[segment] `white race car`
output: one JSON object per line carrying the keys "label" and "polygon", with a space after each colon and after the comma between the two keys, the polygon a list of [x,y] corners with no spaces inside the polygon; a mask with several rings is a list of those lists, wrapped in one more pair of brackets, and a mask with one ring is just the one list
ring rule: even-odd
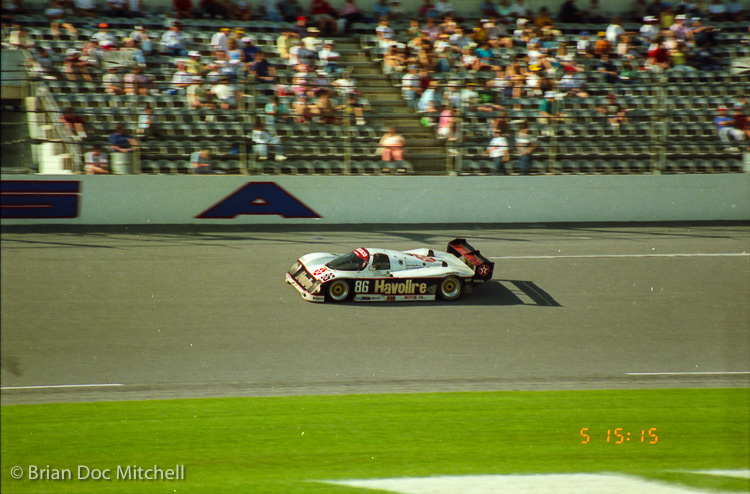
{"label": "white race car", "polygon": [[482,283],[492,278],[494,264],[483,256],[463,239],[456,239],[448,243],[447,252],[435,251],[431,249],[417,249],[404,252],[377,248],[359,248],[345,255],[329,253],[311,253],[300,258],[286,273],[286,282],[294,286],[306,300],[317,302],[342,302],[350,298],[356,301],[399,301],[434,300],[438,297],[444,300],[451,301],[458,299],[464,291],[470,291],[473,284]]}

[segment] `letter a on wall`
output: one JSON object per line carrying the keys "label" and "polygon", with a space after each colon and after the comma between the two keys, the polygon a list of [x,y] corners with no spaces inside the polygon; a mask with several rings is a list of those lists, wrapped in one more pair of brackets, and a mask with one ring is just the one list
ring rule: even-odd
{"label": "letter a on wall", "polygon": [[279,215],[285,218],[321,218],[318,214],[274,182],[250,182],[196,217],[200,219],[230,219],[240,215]]}

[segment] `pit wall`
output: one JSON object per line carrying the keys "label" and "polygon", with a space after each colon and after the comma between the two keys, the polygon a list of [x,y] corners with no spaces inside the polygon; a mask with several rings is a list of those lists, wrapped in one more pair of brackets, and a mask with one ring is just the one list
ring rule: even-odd
{"label": "pit wall", "polygon": [[282,177],[222,176],[34,176],[2,175],[2,225],[164,225],[187,224],[207,225],[280,224],[440,224],[599,222],[727,221],[750,221],[750,173],[713,175],[471,177],[286,176]]}

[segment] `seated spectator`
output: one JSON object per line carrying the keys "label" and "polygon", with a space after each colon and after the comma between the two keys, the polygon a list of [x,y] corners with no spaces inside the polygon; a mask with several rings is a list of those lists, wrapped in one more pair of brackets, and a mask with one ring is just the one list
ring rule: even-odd
{"label": "seated spectator", "polygon": [[503,136],[502,130],[496,129],[493,134],[493,136],[486,150],[484,151],[483,156],[489,156],[493,161],[493,165],[497,173],[503,175],[507,175],[508,173],[504,165],[510,161],[509,143],[507,138]]}
{"label": "seated spectator", "polygon": [[748,125],[748,119],[744,112],[742,105],[735,105],[733,109],[733,116],[734,118],[733,127],[738,130],[744,133],[746,139],[750,139],[750,128]]}
{"label": "seated spectator", "polygon": [[656,23],[657,23],[657,18],[653,16],[646,16],[642,19],[644,23],[639,30],[639,36],[644,42],[649,43],[653,42],[659,33],[659,28]]}
{"label": "seated spectator", "polygon": [[177,69],[172,78],[172,89],[168,90],[168,94],[173,94],[184,93],[186,88],[192,83],[193,75],[188,72],[186,62],[179,60],[176,62]]}
{"label": "seated spectator", "polygon": [[211,151],[207,149],[201,149],[203,150],[194,151],[190,156],[190,165],[194,174],[209,174],[213,173],[212,168],[213,164],[211,160]]}
{"label": "seated spectator", "polygon": [[230,84],[229,78],[221,78],[219,82],[210,89],[210,93],[213,94],[217,101],[220,108],[224,110],[232,109],[237,107],[238,96],[239,94],[238,89],[232,84]]}
{"label": "seated spectator", "polygon": [[69,35],[73,37],[77,37],[78,31],[68,19],[73,15],[72,10],[65,8],[64,4],[58,0],[51,0],[49,6],[44,13],[45,17],[50,21],[50,31],[53,37],[54,38],[59,39],[60,35],[60,27],[64,28]]}
{"label": "seated spectator", "polygon": [[317,22],[318,28],[322,33],[333,36],[338,35],[338,25],[337,20],[338,14],[334,8],[329,4],[327,0],[312,0],[310,14],[313,19]]}
{"label": "seated spectator", "polygon": [[597,108],[598,112],[607,118],[608,123],[615,129],[619,129],[620,125],[627,122],[627,109],[617,102],[617,97],[614,93],[607,95],[607,101],[606,105]]}
{"label": "seated spectator", "polygon": [[306,124],[312,122],[313,115],[311,106],[308,100],[308,96],[303,93],[299,93],[295,101],[292,106],[294,111],[296,122],[300,124]]}
{"label": "seated spectator", "polygon": [[376,35],[378,39],[378,47],[384,50],[389,49],[391,45],[394,41],[394,31],[390,26],[390,22],[387,16],[383,16],[379,18],[379,23],[376,29]]}
{"label": "seated spectator", "polygon": [[213,34],[210,41],[210,45],[213,51],[220,50],[226,52],[228,51],[228,43],[230,28],[224,27],[220,27],[217,32]]}
{"label": "seated spectator", "polygon": [[598,0],[590,0],[589,6],[583,14],[585,22],[600,24],[605,22],[605,18],[599,6]]}
{"label": "seated spectator", "polygon": [[188,60],[184,63],[186,72],[192,75],[204,75],[206,69],[201,62],[201,53],[197,51],[189,51],[188,54]]}
{"label": "seated spectator", "polygon": [[423,3],[418,10],[418,14],[419,18],[424,19],[439,17],[439,14],[436,9],[434,4],[433,4],[432,0],[423,0]]}
{"label": "seated spectator", "polygon": [[230,4],[230,8],[228,9],[230,17],[235,20],[247,21],[252,20],[253,16],[252,5],[248,0],[235,0]]}
{"label": "seated spectator", "polygon": [[153,113],[153,108],[148,104],[146,104],[143,109],[138,118],[137,133],[139,137],[148,138],[154,138],[159,137],[158,123]]}
{"label": "seated spectator", "polygon": [[435,9],[438,14],[438,17],[443,17],[451,15],[455,12],[455,10],[450,0],[437,0],[435,5]]}
{"label": "seated spectator", "polygon": [[137,44],[137,45],[142,51],[144,55],[150,55],[153,51],[153,45],[152,40],[144,26],[138,25],[134,27],[134,31],[130,33],[129,37],[133,39]]}
{"label": "seated spectator", "polygon": [[107,154],[102,151],[101,146],[95,144],[89,152],[85,153],[84,157],[86,173],[91,175],[96,174],[110,174],[109,160]]}
{"label": "seated spectator", "polygon": [[418,66],[414,65],[410,65],[407,70],[407,72],[402,78],[401,85],[402,91],[402,95],[409,105],[413,109],[416,105],[416,100],[420,90],[419,80],[420,80],[418,73],[417,75]]}
{"label": "seated spectator", "polygon": [[608,53],[604,53],[600,56],[600,60],[597,69],[602,78],[602,82],[609,84],[620,82],[620,78],[618,73],[617,68],[611,61]]}
{"label": "seated spectator", "polygon": [[187,55],[187,47],[189,42],[186,35],[181,31],[182,23],[180,22],[174,22],[162,36],[161,41],[162,50],[166,55],[175,56],[183,56]]}
{"label": "seated spectator", "polygon": [[313,121],[325,124],[331,124],[340,123],[340,119],[335,115],[336,108],[330,98],[330,93],[326,90],[320,92],[318,98],[313,104],[311,110],[313,117]]}
{"label": "seated spectator", "polygon": [[346,103],[339,106],[336,109],[340,111],[344,111],[350,120],[349,115],[353,115],[355,125],[360,126],[365,125],[364,112],[371,110],[365,106],[355,93],[351,93],[347,96]]}
{"label": "seated spectator", "polygon": [[132,154],[138,147],[138,143],[133,137],[126,133],[124,128],[121,124],[117,124],[114,131],[109,137],[109,143],[112,156],[112,172],[116,174],[126,174],[132,172]]}
{"label": "seated spectator", "polygon": [[390,19],[391,9],[390,4],[388,0],[378,0],[373,7],[373,16],[377,19],[387,18]]}
{"label": "seated spectator", "polygon": [[201,76],[194,75],[191,79],[190,85],[186,88],[186,92],[188,107],[193,109],[210,108],[216,107],[209,101],[206,88],[202,84],[203,80]]}
{"label": "seated spectator", "polygon": [[119,50],[124,53],[129,52],[132,54],[132,58],[138,66],[146,67],[146,59],[144,53],[140,47],[140,43],[134,39],[129,37],[122,39],[123,47]]}
{"label": "seated spectator", "polygon": [[249,64],[249,73],[255,77],[257,82],[266,83],[272,83],[276,81],[277,76],[276,69],[272,66],[270,64],[265,57],[265,53],[261,51],[255,52],[255,58],[253,62]]}
{"label": "seated spectator", "polygon": [[511,15],[517,19],[520,18],[531,18],[532,14],[525,4],[525,0],[514,0],[514,1],[511,7]]}
{"label": "seated spectator", "polygon": [[545,135],[553,135],[553,129],[557,123],[564,123],[566,115],[562,110],[562,104],[556,93],[553,91],[547,91],[539,106],[539,113],[538,122],[547,127],[544,132]]}
{"label": "seated spectator", "polygon": [[509,23],[514,20],[513,13],[513,9],[510,0],[500,0],[497,8],[497,12],[499,16],[503,21],[505,23]]}
{"label": "seated spectator", "polygon": [[278,96],[272,96],[264,108],[265,122],[266,127],[273,130],[277,124],[282,124],[287,123],[290,119],[289,114],[289,110],[284,103],[281,102]]}
{"label": "seated spectator", "polygon": [[228,10],[226,5],[222,3],[217,0],[201,0],[199,4],[199,8],[205,17],[212,19],[216,18],[221,19],[228,19]]}
{"label": "seated spectator", "polygon": [[620,18],[616,16],[612,18],[612,19],[605,31],[605,37],[611,46],[616,46],[620,41],[620,37],[626,32],[622,26],[622,22]]}
{"label": "seated spectator", "polygon": [[311,51],[315,53],[317,58],[317,53],[322,47],[322,41],[319,37],[320,33],[320,29],[314,27],[309,28],[306,36],[302,38],[302,43],[306,49]]}
{"label": "seated spectator", "polygon": [[193,11],[194,7],[193,6],[192,0],[172,0],[172,5],[174,12],[174,17],[178,19],[187,18],[194,18]]}
{"label": "seated spectator", "polygon": [[343,68],[339,63],[340,54],[333,49],[333,40],[324,40],[322,49],[318,53],[318,57],[320,61],[320,66],[329,74],[335,76],[343,72]]}
{"label": "seated spectator", "polygon": [[541,7],[533,21],[534,25],[540,28],[547,26],[554,26],[554,20],[550,17],[549,10],[545,7]]}
{"label": "seated spectator", "polygon": [[106,0],[107,7],[106,12],[107,16],[112,17],[130,17],[129,5],[127,0]]}
{"label": "seated spectator", "polygon": [[272,22],[282,22],[283,19],[276,0],[261,0],[258,7],[260,15],[264,20]]}
{"label": "seated spectator", "polygon": [[255,38],[251,36],[245,36],[241,38],[243,57],[244,61],[248,63],[252,62],[255,58],[255,54],[261,50],[261,48],[255,44]]}
{"label": "seated spectator", "polygon": [[254,152],[258,153],[258,160],[264,160],[268,159],[268,149],[269,145],[274,146],[275,160],[278,161],[283,161],[287,159],[287,157],[283,155],[283,148],[279,136],[273,136],[266,131],[262,123],[257,122],[254,127],[251,138],[252,138]]}
{"label": "seated spectator", "polygon": [[558,21],[565,23],[577,23],[583,21],[581,14],[579,10],[575,5],[575,0],[565,0],[561,6],[558,16]]}
{"label": "seated spectator", "polygon": [[276,45],[279,56],[287,60],[291,59],[290,58],[290,49],[297,44],[297,40],[300,38],[293,31],[286,27],[282,27],[280,36],[276,39]]}
{"label": "seated spectator", "polygon": [[76,49],[68,49],[63,62],[63,70],[68,80],[73,81],[78,80],[79,73],[85,81],[94,82],[88,70],[89,65],[86,61],[81,59],[81,52]]}
{"label": "seated spectator", "polygon": [[23,25],[19,24],[14,24],[12,29],[9,35],[8,41],[10,45],[11,49],[15,50],[22,49],[26,49],[31,48],[34,44],[32,37],[28,34]]}
{"label": "seated spectator", "polygon": [[342,30],[348,31],[354,23],[360,23],[365,22],[365,18],[363,10],[355,4],[355,0],[347,0],[340,11],[340,16],[345,22]]}
{"label": "seated spectator", "polygon": [[120,95],[124,94],[123,82],[123,78],[118,72],[117,67],[110,66],[107,70],[107,72],[103,75],[102,80],[105,89],[105,93],[109,94]]}
{"label": "seated spectator", "polygon": [[601,31],[597,34],[597,38],[594,42],[593,47],[593,52],[596,57],[600,57],[601,55],[606,53],[608,54],[611,52],[612,46],[606,38],[606,32]]}
{"label": "seated spectator", "polygon": [[82,137],[86,137],[85,127],[86,123],[83,117],[76,113],[73,108],[69,108],[60,116],[60,121],[74,134]]}
{"label": "seated spectator", "polygon": [[448,106],[443,106],[438,120],[437,133],[438,138],[453,140],[455,140],[457,123],[458,119],[453,116],[454,110]]}
{"label": "seated spectator", "polygon": [[687,63],[690,56],[688,47],[685,42],[678,42],[677,46],[669,52],[670,62],[670,71],[691,72],[698,70]]}
{"label": "seated spectator", "polygon": [[403,137],[397,133],[396,127],[390,126],[379,142],[379,146],[382,153],[382,160],[386,162],[397,161],[403,161],[405,152],[404,149],[405,145],[405,141]]}
{"label": "seated spectator", "polygon": [[498,12],[493,0],[482,0],[479,6],[480,17],[488,18],[492,16],[498,15]]}
{"label": "seated spectator", "polygon": [[399,49],[397,44],[393,44],[385,53],[383,59],[383,74],[388,75],[404,71],[405,59],[403,53]]}
{"label": "seated spectator", "polygon": [[56,80],[60,75],[57,69],[57,65],[56,61],[44,47],[39,46],[32,52],[32,56],[27,59],[27,62],[30,68],[30,72],[37,74],[44,79],[51,80]]}
{"label": "seated spectator", "polygon": [[281,16],[285,22],[294,23],[298,17],[302,15],[302,8],[296,0],[282,0],[278,2],[277,6]]}
{"label": "seated spectator", "polygon": [[727,108],[721,107],[717,109],[718,115],[714,119],[714,124],[716,125],[719,137],[722,143],[726,144],[730,144],[730,137],[735,140],[742,141],[746,139],[746,133],[741,130],[734,127],[735,119],[727,115]]}
{"label": "seated spectator", "polygon": [[439,81],[431,81],[428,88],[423,92],[421,96],[417,105],[417,110],[420,112],[424,112],[433,111],[439,100],[439,96],[438,92],[439,88]]}

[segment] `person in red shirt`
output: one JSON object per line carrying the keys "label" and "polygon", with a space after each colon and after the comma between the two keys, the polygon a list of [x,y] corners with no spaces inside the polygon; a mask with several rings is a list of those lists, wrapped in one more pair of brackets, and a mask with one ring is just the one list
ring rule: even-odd
{"label": "person in red shirt", "polygon": [[336,35],[338,32],[337,20],[338,14],[326,0],[312,0],[310,14],[313,18],[318,23],[318,27],[322,33],[330,35]]}
{"label": "person in red shirt", "polygon": [[172,4],[174,9],[176,18],[193,18],[193,5],[192,0],[173,0]]}
{"label": "person in red shirt", "polygon": [[735,106],[733,110],[733,114],[734,120],[733,127],[738,130],[744,133],[746,138],[750,138],[750,127],[748,127],[748,118],[744,114],[742,106]]}

